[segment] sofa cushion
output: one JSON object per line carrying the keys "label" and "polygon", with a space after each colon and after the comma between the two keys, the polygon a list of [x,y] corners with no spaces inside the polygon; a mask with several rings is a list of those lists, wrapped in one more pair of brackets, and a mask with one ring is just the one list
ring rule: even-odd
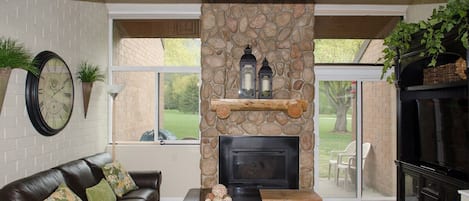
{"label": "sofa cushion", "polygon": [[141,188],[143,189],[139,189],[131,191],[123,196],[124,199],[143,199],[148,201],[153,200],[157,200],[158,194],[158,193],[156,190],[148,188]]}
{"label": "sofa cushion", "polygon": [[112,162],[112,157],[109,153],[105,152],[100,153],[90,156],[86,157],[81,160],[83,160],[88,164],[91,169],[92,172],[96,179],[100,180],[100,179],[104,178],[103,172],[102,171],[102,167],[104,167],[104,165]]}
{"label": "sofa cushion", "polygon": [[102,169],[103,172],[106,179],[110,185],[113,189],[115,194],[119,197],[123,197],[122,196],[130,191],[138,189],[138,188],[133,180],[128,173],[121,164],[120,162],[116,161],[105,165]]}
{"label": "sofa cushion", "polygon": [[65,183],[61,183],[58,188],[47,198],[43,201],[61,201],[65,200],[70,201],[82,201],[70,188],[69,189]]}
{"label": "sofa cushion", "polygon": [[86,193],[88,201],[116,201],[116,197],[113,191],[105,179],[101,179],[101,181],[96,185],[92,187],[86,189]]}
{"label": "sofa cushion", "polygon": [[88,165],[82,160],[75,160],[59,166],[55,169],[59,169],[62,173],[68,186],[83,200],[87,200],[86,195],[86,191],[85,193],[86,188],[96,185],[100,181],[95,178],[90,169]]}
{"label": "sofa cushion", "polygon": [[56,189],[61,183],[65,182],[64,178],[59,170],[50,169],[42,172],[37,173],[28,177],[17,180],[10,183],[4,186],[0,191],[0,200],[5,201],[41,201],[45,199],[56,190]]}

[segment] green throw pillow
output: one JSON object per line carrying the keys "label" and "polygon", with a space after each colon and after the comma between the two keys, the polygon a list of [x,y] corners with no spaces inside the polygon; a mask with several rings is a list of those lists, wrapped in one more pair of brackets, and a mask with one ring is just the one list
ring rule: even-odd
{"label": "green throw pillow", "polygon": [[47,198],[43,201],[82,201],[65,183],[61,183],[58,188]]}
{"label": "green throw pillow", "polygon": [[133,190],[138,189],[138,188],[133,180],[128,173],[122,166],[119,162],[116,161],[111,163],[107,164],[102,168],[104,176],[116,195],[119,197],[121,197],[128,192]]}
{"label": "green throw pillow", "polygon": [[101,181],[96,185],[89,188],[86,188],[86,194],[88,201],[116,201],[116,197],[113,191],[106,180],[105,179],[101,179]]}

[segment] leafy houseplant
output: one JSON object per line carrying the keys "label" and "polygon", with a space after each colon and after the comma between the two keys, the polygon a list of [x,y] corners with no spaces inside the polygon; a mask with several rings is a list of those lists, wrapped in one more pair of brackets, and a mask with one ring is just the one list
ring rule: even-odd
{"label": "leafy houseplant", "polygon": [[[469,20],[468,16],[469,8],[469,1],[465,0],[449,0],[445,7],[441,6],[437,9],[434,9],[431,17],[424,21],[421,21],[417,23],[410,23],[400,22],[389,36],[385,38],[384,43],[387,47],[383,50],[384,56],[384,64],[381,78],[383,78],[387,71],[392,68],[393,63],[400,61],[395,61],[398,55],[398,52],[403,53],[407,52],[410,47],[410,41],[415,40],[412,36],[418,32],[423,33],[419,43],[425,48],[421,55],[431,58],[430,62],[427,66],[435,67],[438,55],[446,51],[444,46],[442,45],[442,41],[449,32],[457,31],[457,40],[460,40],[465,48],[469,48]],[[387,81],[390,82],[394,81],[394,74],[387,78]]]}
{"label": "leafy houseplant", "polygon": [[96,81],[104,81],[104,75],[100,70],[98,65],[94,65],[87,62],[82,62],[80,65],[79,70],[77,74],[78,79],[81,80],[82,84],[83,95],[84,107],[84,115],[86,119],[86,117],[91,93],[93,84]]}
{"label": "leafy houseplant", "polygon": [[[387,48],[383,50],[384,55],[384,59],[381,78],[382,80],[387,71],[392,68],[396,58],[398,57],[398,52],[405,52],[410,49],[410,44],[412,40],[412,34],[416,33],[419,29],[418,24],[412,23],[399,22],[396,27],[390,35],[384,39],[384,44]],[[393,72],[391,76],[387,77],[387,82],[392,83],[395,78]]]}
{"label": "leafy houseplant", "polygon": [[39,70],[33,65],[32,59],[28,51],[21,45],[17,43],[18,42],[9,38],[0,38],[0,113],[2,107],[4,98],[6,93],[7,86],[12,69],[16,68],[25,70],[32,73],[37,76],[39,74]]}
{"label": "leafy houseplant", "polygon": [[80,64],[80,68],[78,72],[77,73],[78,79],[79,79],[83,82],[90,82],[92,83],[96,81],[104,81],[104,74],[100,72],[99,66],[91,64],[85,61]]}

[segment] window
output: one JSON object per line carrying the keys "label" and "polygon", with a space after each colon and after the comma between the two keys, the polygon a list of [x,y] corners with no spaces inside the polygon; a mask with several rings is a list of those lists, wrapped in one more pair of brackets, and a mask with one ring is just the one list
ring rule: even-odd
{"label": "window", "polygon": [[[113,108],[113,125],[115,141],[119,143],[128,142],[159,142],[163,144],[186,143],[198,143],[199,135],[199,107],[200,59],[200,40],[197,34],[188,34],[181,36],[170,33],[181,29],[171,29],[166,26],[161,27],[163,30],[145,29],[161,22],[157,20],[131,20],[114,20],[113,27],[113,46],[111,74],[113,84],[124,84],[124,90],[116,97]],[[174,20],[172,24],[176,27],[190,25],[192,20]],[[146,23],[142,27],[142,21]]]}

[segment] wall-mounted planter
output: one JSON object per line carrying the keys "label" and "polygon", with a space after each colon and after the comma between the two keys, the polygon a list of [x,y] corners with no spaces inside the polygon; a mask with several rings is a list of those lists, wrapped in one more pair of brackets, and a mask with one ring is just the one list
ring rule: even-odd
{"label": "wall-mounted planter", "polygon": [[93,82],[82,82],[83,99],[84,109],[84,116],[86,120],[87,112],[88,108],[90,99],[91,91],[92,93]]}
{"label": "wall-mounted planter", "polygon": [[11,68],[0,68],[0,112],[1,114],[4,99],[6,94],[7,87],[9,80],[9,79],[11,72]]}

